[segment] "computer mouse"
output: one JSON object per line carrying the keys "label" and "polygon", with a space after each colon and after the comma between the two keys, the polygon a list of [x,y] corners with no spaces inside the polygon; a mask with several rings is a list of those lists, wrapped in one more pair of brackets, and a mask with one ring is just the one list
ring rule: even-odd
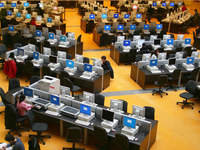
{"label": "computer mouse", "polygon": [[91,125],[92,127],[94,123],[91,123]]}
{"label": "computer mouse", "polygon": [[135,138],[135,141],[138,141],[138,138]]}
{"label": "computer mouse", "polygon": [[115,132],[117,130],[113,129],[112,128],[112,132]]}

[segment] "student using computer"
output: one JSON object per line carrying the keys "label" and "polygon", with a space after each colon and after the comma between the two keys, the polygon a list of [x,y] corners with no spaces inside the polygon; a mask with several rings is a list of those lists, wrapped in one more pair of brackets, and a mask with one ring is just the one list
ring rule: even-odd
{"label": "student using computer", "polygon": [[149,53],[149,49],[147,45],[144,43],[142,44],[142,48],[140,48],[140,52],[141,54],[145,53]]}
{"label": "student using computer", "polygon": [[152,5],[149,5],[149,7],[147,11],[148,13],[148,21],[150,24],[150,21],[154,11],[154,8],[152,8]]}
{"label": "student using computer", "polygon": [[120,32],[118,32],[114,38],[112,40],[112,45],[117,41],[117,37],[120,36],[122,36],[122,33]]}
{"label": "student using computer", "polygon": [[16,137],[15,137],[11,134],[7,134],[5,138],[5,140],[9,142],[9,144],[8,144],[1,149],[4,150],[8,147],[13,146],[13,150],[25,150],[24,144],[22,142],[20,138]]}
{"label": "student using computer", "polygon": [[182,5],[182,12],[186,10],[186,7],[184,2]]}
{"label": "student using computer", "polygon": [[37,25],[35,21],[35,17],[32,17],[30,22],[32,26],[33,25],[38,26],[40,25]]}
{"label": "student using computer", "polygon": [[157,49],[152,53],[151,58],[156,59],[158,58],[159,50],[160,49]]}
{"label": "student using computer", "polygon": [[114,77],[114,72],[111,66],[109,61],[106,60],[106,56],[102,56],[101,58],[102,64],[103,69],[106,70],[110,70],[111,71],[111,75],[110,73],[112,80]]}

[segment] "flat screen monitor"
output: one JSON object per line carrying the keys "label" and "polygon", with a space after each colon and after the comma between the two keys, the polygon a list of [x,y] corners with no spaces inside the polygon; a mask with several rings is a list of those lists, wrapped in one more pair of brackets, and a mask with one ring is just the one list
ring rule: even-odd
{"label": "flat screen monitor", "polygon": [[50,101],[52,104],[60,106],[60,97],[55,95],[50,95]]}
{"label": "flat screen monitor", "polygon": [[150,41],[155,41],[153,40],[157,39],[158,35],[150,35]]}
{"label": "flat screen monitor", "polygon": [[107,19],[107,14],[102,14],[102,19]]}
{"label": "flat screen monitor", "polygon": [[58,9],[58,7],[57,6],[53,6],[53,11],[57,11]]}
{"label": "flat screen monitor", "polygon": [[61,42],[66,42],[66,36],[62,35],[60,37]]}
{"label": "flat screen monitor", "polygon": [[103,109],[102,112],[102,119],[105,120],[113,122],[114,118],[114,112],[107,110]]}
{"label": "flat screen monitor", "polygon": [[141,47],[142,47],[142,45],[145,41],[145,39],[142,39],[138,40],[138,46]]}
{"label": "flat screen monitor", "polygon": [[132,112],[133,116],[134,114],[136,118],[137,116],[137,118],[140,117],[145,117],[145,108],[143,107],[138,106],[134,105],[133,104]]}
{"label": "flat screen monitor", "polygon": [[157,66],[157,64],[158,60],[156,59],[152,59],[154,60],[150,60],[150,62],[149,66]]}
{"label": "flat screen monitor", "polygon": [[42,8],[43,8],[43,3],[39,3],[39,7]]}
{"label": "flat screen monitor", "polygon": [[8,16],[12,16],[12,11],[8,10],[7,13]]}
{"label": "flat screen monitor", "polygon": [[67,58],[66,63],[66,67],[73,68],[74,68],[74,61],[72,60],[68,60]]}
{"label": "flat screen monitor", "polygon": [[94,67],[90,64],[84,64],[84,71],[88,72],[92,72],[92,67]]}
{"label": "flat screen monitor", "polygon": [[11,3],[11,7],[16,7],[17,5],[17,3]]}
{"label": "flat screen monitor", "polygon": [[36,30],[36,35],[37,37],[41,37],[42,35],[41,31],[40,30]]}
{"label": "flat screen monitor", "polygon": [[98,11],[98,7],[94,7],[94,11]]}
{"label": "flat screen monitor", "polygon": [[123,101],[119,100],[117,100],[111,99],[110,102],[110,108],[114,110],[114,112],[119,111],[123,111]]}
{"label": "flat screen monitor", "polygon": [[124,14],[124,19],[129,19],[129,14]]}
{"label": "flat screen monitor", "polygon": [[31,19],[31,14],[26,14],[26,19]]}
{"label": "flat screen monitor", "polygon": [[157,3],[155,2],[151,5],[155,7],[157,6]]}
{"label": "flat screen monitor", "polygon": [[9,31],[13,31],[14,33],[14,26],[13,25],[9,25]]}
{"label": "flat screen monitor", "polygon": [[114,19],[118,19],[119,18],[119,14],[114,14]]}
{"label": "flat screen monitor", "polygon": [[38,21],[42,21],[42,16],[37,16],[36,20]]}
{"label": "flat screen monitor", "polygon": [[166,40],[171,38],[171,36],[169,35],[165,35],[167,34],[163,35],[163,40]]}
{"label": "flat screen monitor", "polygon": [[175,5],[174,1],[173,3],[172,1],[170,4],[171,7],[174,7]]}
{"label": "flat screen monitor", "polygon": [[141,16],[141,14],[136,14],[136,18],[139,19],[141,19],[142,14]]}
{"label": "flat screen monitor", "polygon": [[169,65],[175,65],[176,61],[176,58],[169,58],[168,66]]}
{"label": "flat screen monitor", "polygon": [[166,5],[165,1],[164,3],[163,1],[162,6],[165,7]]}
{"label": "flat screen monitor", "polygon": [[133,10],[137,10],[138,6],[137,5],[133,5],[132,8]]}
{"label": "flat screen monitor", "polygon": [[86,105],[82,104],[80,104],[80,113],[82,113],[86,115],[89,115],[90,117],[91,113],[91,106]]}
{"label": "flat screen monitor", "polygon": [[167,56],[166,52],[161,52],[159,53],[158,54],[158,60],[166,60],[166,54]]}
{"label": "flat screen monitor", "polygon": [[123,30],[124,26],[122,25],[118,25],[117,28],[117,30]]}
{"label": "flat screen monitor", "polygon": [[61,36],[62,34],[61,30],[57,30],[56,28],[56,35]]}
{"label": "flat screen monitor", "polygon": [[54,35],[55,37],[54,33],[50,33],[49,31],[49,39],[55,40],[54,39]]}
{"label": "flat screen monitor", "polygon": [[4,7],[4,3],[0,3],[0,8]]}
{"label": "flat screen monitor", "polygon": [[52,23],[52,18],[51,17],[47,17],[47,22]]}
{"label": "flat screen monitor", "polygon": [[111,27],[110,25],[104,25],[104,30],[109,31],[110,31]]}
{"label": "flat screen monitor", "polygon": [[21,17],[21,13],[19,12],[16,13],[17,17],[21,18],[19,17]]}
{"label": "flat screen monitor", "polygon": [[33,99],[34,95],[34,90],[27,87],[24,87],[24,95],[30,97],[32,97]]}
{"label": "flat screen monitor", "polygon": [[124,126],[135,129],[136,127],[136,119],[125,116],[123,118],[123,126]]}
{"label": "flat screen monitor", "polygon": [[174,39],[167,39],[167,45],[173,45]]}
{"label": "flat screen monitor", "polygon": [[185,44],[189,44],[190,46],[191,42],[191,38],[185,38]]}
{"label": "flat screen monitor", "polygon": [[186,64],[193,64],[194,62],[194,57],[187,57]]}
{"label": "flat screen monitor", "polygon": [[157,24],[156,27],[157,30],[162,30],[162,24]]}
{"label": "flat screen monitor", "polygon": [[86,103],[90,103],[94,104],[95,102],[95,95],[92,93],[88,93],[90,92],[83,91],[83,99]]}
{"label": "flat screen monitor", "polygon": [[123,42],[123,46],[130,46],[131,42],[130,40],[124,40]]}
{"label": "flat screen monitor", "polygon": [[133,41],[137,41],[141,39],[141,36],[140,35],[136,35],[134,36],[133,37]]}
{"label": "flat screen monitor", "polygon": [[57,57],[55,56],[49,56],[49,62],[52,63],[57,63]]}
{"label": "flat screen monitor", "polygon": [[29,7],[29,2],[24,2],[24,7]]}
{"label": "flat screen monitor", "polygon": [[142,57],[142,61],[150,61],[151,55],[152,54],[143,54]]}
{"label": "flat screen monitor", "polygon": [[21,56],[24,56],[24,49],[22,49],[18,48],[17,50],[17,54]]}
{"label": "flat screen monitor", "polygon": [[89,17],[89,19],[95,19],[95,14],[90,14]]}
{"label": "flat screen monitor", "polygon": [[161,40],[159,39],[154,39],[154,45],[160,45]]}
{"label": "flat screen monitor", "polygon": [[149,24],[145,24],[143,27],[144,30],[149,30]]}
{"label": "flat screen monitor", "polygon": [[66,54],[68,54],[64,51],[57,51],[57,57],[62,59],[66,59]]}
{"label": "flat screen monitor", "polygon": [[183,59],[183,52],[176,52],[175,56],[177,60],[178,59]]}
{"label": "flat screen monitor", "polygon": [[39,60],[40,56],[40,53],[38,52],[33,52],[33,59],[38,60]]}
{"label": "flat screen monitor", "polygon": [[130,30],[135,30],[136,29],[136,25],[130,25]]}
{"label": "flat screen monitor", "polygon": [[125,36],[117,36],[117,42],[123,42],[125,40]]}
{"label": "flat screen monitor", "polygon": [[185,35],[177,35],[177,40],[183,40],[184,36]]}
{"label": "flat screen monitor", "polygon": [[83,56],[78,54],[76,54],[75,57],[75,61],[81,63],[83,63]]}

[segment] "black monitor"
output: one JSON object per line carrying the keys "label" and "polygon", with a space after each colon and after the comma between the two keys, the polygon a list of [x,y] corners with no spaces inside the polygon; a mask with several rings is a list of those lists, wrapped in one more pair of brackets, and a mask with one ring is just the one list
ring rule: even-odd
{"label": "black monitor", "polygon": [[102,112],[102,119],[113,122],[114,118],[114,112],[107,110],[103,109]]}
{"label": "black monitor", "polygon": [[154,39],[154,45],[160,45],[160,41],[162,40],[158,39]]}
{"label": "black monitor", "polygon": [[98,7],[94,7],[94,11],[98,11]]}
{"label": "black monitor", "polygon": [[169,61],[168,65],[175,65],[176,62],[176,58],[170,58]]}
{"label": "black monitor", "polygon": [[129,3],[129,1],[126,1],[127,6]]}
{"label": "black monitor", "polygon": [[52,63],[57,63],[57,57],[55,56],[49,56],[49,62]]}

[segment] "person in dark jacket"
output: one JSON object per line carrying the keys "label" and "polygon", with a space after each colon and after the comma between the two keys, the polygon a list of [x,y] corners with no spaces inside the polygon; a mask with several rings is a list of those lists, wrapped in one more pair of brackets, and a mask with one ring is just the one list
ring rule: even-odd
{"label": "person in dark jacket", "polygon": [[101,58],[102,62],[102,66],[104,70],[110,70],[111,72],[111,77],[113,80],[114,76],[114,72],[110,64],[110,62],[106,60],[106,56],[102,56]]}
{"label": "person in dark jacket", "polygon": [[152,8],[152,5],[149,5],[149,7],[147,11],[148,13],[148,21],[150,24],[150,21],[154,11],[154,8]]}
{"label": "person in dark jacket", "polygon": [[3,147],[3,149],[4,150],[8,147],[13,146],[13,150],[25,150],[24,144],[22,142],[20,138],[16,137],[15,137],[11,134],[7,134],[5,138],[5,140],[9,142],[10,143]]}
{"label": "person in dark jacket", "polygon": [[117,43],[117,38],[118,36],[122,36],[122,33],[120,32],[118,32],[114,38],[112,40],[112,46],[116,41]]}
{"label": "person in dark jacket", "polygon": [[142,45],[142,48],[140,48],[140,52],[141,54],[146,53],[148,53],[149,52],[148,47],[144,42]]}

